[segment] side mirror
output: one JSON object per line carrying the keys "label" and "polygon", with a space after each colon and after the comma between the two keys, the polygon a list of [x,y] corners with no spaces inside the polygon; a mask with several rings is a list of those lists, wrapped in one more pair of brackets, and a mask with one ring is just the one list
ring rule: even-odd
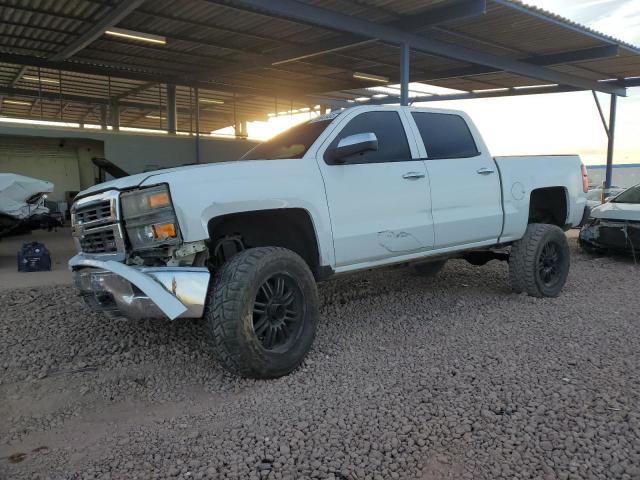
{"label": "side mirror", "polygon": [[337,163],[343,163],[345,157],[360,153],[367,151],[378,151],[378,141],[376,135],[371,132],[351,135],[340,140],[337,146],[331,154],[331,158]]}

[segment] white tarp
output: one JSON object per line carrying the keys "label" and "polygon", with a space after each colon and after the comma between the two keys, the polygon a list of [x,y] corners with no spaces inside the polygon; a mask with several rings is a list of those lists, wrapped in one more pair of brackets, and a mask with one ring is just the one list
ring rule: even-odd
{"label": "white tarp", "polygon": [[35,202],[27,203],[27,200],[40,193],[48,193],[53,191],[54,184],[50,182],[16,174],[8,173],[0,173],[0,214],[4,214],[19,219],[24,219],[36,214],[43,214],[49,212],[48,208],[44,206],[44,198],[40,198]]}

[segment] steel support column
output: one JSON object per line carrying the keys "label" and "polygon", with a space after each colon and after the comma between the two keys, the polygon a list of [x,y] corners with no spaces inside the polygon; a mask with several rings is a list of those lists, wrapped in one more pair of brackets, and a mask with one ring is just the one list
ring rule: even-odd
{"label": "steel support column", "polygon": [[608,139],[607,158],[605,182],[605,188],[607,189],[611,188],[612,178],[612,173],[614,149],[615,132],[615,128],[617,109],[617,95],[613,94],[612,93],[610,101],[610,109],[608,131]]}
{"label": "steel support column", "polygon": [[176,96],[176,84],[167,84],[166,88],[167,100],[167,129],[170,134],[175,134],[177,130],[177,119]]}
{"label": "steel support column", "polygon": [[401,46],[400,76],[401,82],[400,81],[401,91],[401,102],[400,102],[402,106],[409,106],[409,92],[410,70],[410,49],[409,44],[405,42]]}
{"label": "steel support column", "polygon": [[120,107],[117,102],[112,102],[109,109],[110,117],[110,123],[114,131],[118,131],[120,126]]}
{"label": "steel support column", "polygon": [[196,163],[200,163],[200,123],[199,100],[199,88],[194,88],[195,112],[195,127],[196,131],[195,136]]}
{"label": "steel support column", "polygon": [[107,128],[108,121],[107,112],[107,106],[105,105],[100,105],[100,121],[101,129],[106,130]]}

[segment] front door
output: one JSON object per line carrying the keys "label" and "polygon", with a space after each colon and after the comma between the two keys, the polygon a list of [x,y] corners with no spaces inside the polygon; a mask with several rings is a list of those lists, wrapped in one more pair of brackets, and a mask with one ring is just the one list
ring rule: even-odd
{"label": "front door", "polygon": [[[409,143],[405,129],[407,120],[402,117],[398,111],[389,108],[359,113],[355,111],[343,118],[334,135],[328,138],[318,154],[318,161],[324,179],[333,233],[337,267],[368,262],[415,253],[433,248],[434,237],[427,172],[416,146]],[[378,140],[378,149],[348,156],[336,164],[326,153],[334,148],[341,139],[359,133],[374,133]]]}

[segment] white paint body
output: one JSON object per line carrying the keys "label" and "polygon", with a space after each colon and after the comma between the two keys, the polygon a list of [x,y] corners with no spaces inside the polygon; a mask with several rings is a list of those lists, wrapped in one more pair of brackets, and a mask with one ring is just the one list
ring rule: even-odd
{"label": "white paint body", "polygon": [[[587,197],[583,191],[580,159],[577,155],[557,156],[492,157],[475,126],[465,113],[456,111],[386,106],[359,106],[345,111],[335,118],[301,159],[236,161],[183,167],[131,176],[96,186],[81,193],[82,196],[110,189],[125,189],[165,183],[169,186],[183,239],[188,242],[208,239],[207,225],[212,218],[227,214],[281,208],[298,208],[306,210],[313,221],[320,254],[320,264],[331,268],[338,273],[513,242],[523,236],[528,223],[530,194],[535,188],[564,187],[568,200],[566,225],[576,226],[581,222]],[[385,163],[329,165],[323,159],[325,150],[348,122],[357,115],[374,110],[399,111],[408,139],[412,157],[406,161]],[[410,111],[457,114],[466,121],[477,145],[479,156],[461,159],[431,160]],[[408,173],[418,174],[409,179],[402,178]]]}

